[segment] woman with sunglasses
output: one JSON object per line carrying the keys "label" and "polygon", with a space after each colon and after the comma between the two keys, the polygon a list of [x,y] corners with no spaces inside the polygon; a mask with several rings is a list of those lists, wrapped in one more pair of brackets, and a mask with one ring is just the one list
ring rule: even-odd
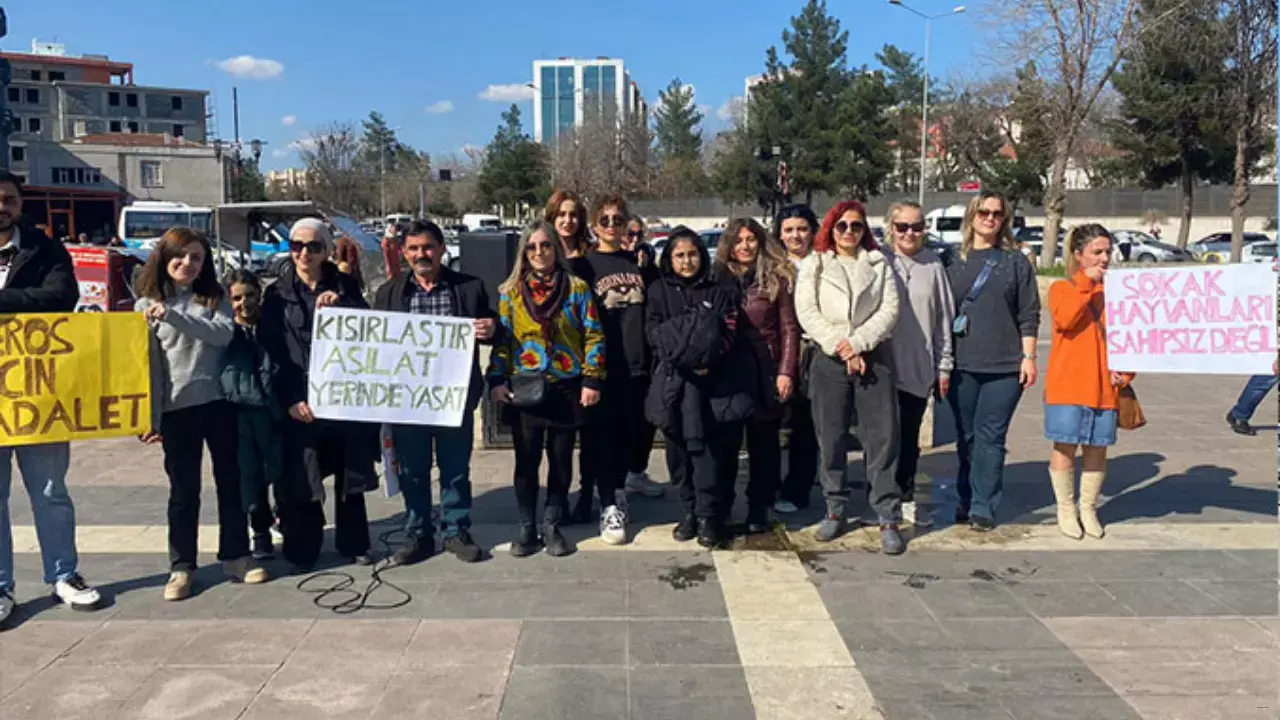
{"label": "woman with sunglasses", "polygon": [[[809,368],[816,346],[807,334],[802,334],[794,388],[786,404],[786,423],[789,429],[787,456],[787,472],[782,481],[774,507],[775,512],[786,515],[809,507],[812,489],[817,477],[818,459],[818,447],[807,390]],[[787,259],[798,273],[800,264],[812,251],[813,239],[819,228],[818,220],[810,207],[802,203],[782,207],[775,220],[774,231],[785,250]]]}
{"label": "woman with sunglasses", "polygon": [[953,366],[951,325],[954,319],[954,303],[943,264],[937,254],[925,247],[925,222],[921,206],[912,201],[898,201],[891,206],[885,221],[892,245],[884,251],[895,274],[900,302],[899,319],[890,344],[895,368],[900,426],[900,450],[896,475],[902,495],[903,520],[919,528],[933,525],[928,505],[917,505],[915,480],[920,454],[919,434],[930,394],[936,392],[945,398],[950,386],[950,374]]}
{"label": "woman with sunglasses", "polygon": [[282,428],[285,472],[276,490],[285,559],[301,572],[312,568],[320,556],[324,532],[324,477],[335,476],[335,542],[338,553],[362,566],[372,563],[364,493],[377,488],[374,464],[380,454],[377,424],[316,419],[307,401],[312,332],[316,310],[331,306],[369,308],[357,283],[328,260],[334,243],[328,227],[318,220],[309,218],[295,222],[288,237],[291,262],[264,294],[259,331],[263,346],[278,369],[275,385],[278,397],[288,413]]}
{"label": "woman with sunglasses", "polygon": [[1007,432],[1021,396],[1037,380],[1036,347],[1041,308],[1035,270],[1018,249],[1011,232],[1012,220],[1009,204],[1002,194],[985,190],[970,202],[962,222],[960,251],[947,270],[948,278],[957,304],[953,323],[954,365],[948,397],[956,422],[958,463],[957,490],[960,497],[955,519],[979,532],[992,531],[1002,494]]}
{"label": "woman with sunglasses", "polygon": [[[594,479],[597,484],[602,511],[600,524],[601,538],[610,545],[627,543],[627,492],[635,492],[654,498],[662,495],[663,487],[627,476],[644,416],[644,401],[650,373],[650,357],[645,331],[645,292],[655,272],[652,268],[641,269],[634,254],[623,249],[624,232],[629,220],[627,205],[621,197],[606,195],[598,200],[592,210],[592,226],[599,243],[576,265],[578,274],[591,286],[604,330],[606,353],[606,371],[601,400],[589,413],[583,429],[582,444],[586,467],[584,477]],[[589,490],[585,486],[578,500],[579,507],[590,502]]]}
{"label": "woman with sunglasses", "polygon": [[637,255],[638,264],[642,267],[648,267],[653,264],[655,255],[654,249],[648,242],[646,225],[644,219],[638,216],[634,216],[629,221],[623,243],[623,248]]}
{"label": "woman with sunglasses", "polygon": [[742,298],[737,331],[752,350],[756,366],[752,374],[759,380],[755,389],[756,410],[745,425],[749,464],[747,534],[765,533],[769,530],[768,511],[774,500],[781,480],[780,431],[783,406],[791,397],[797,372],[800,335],[794,305],[794,268],[787,260],[783,250],[754,219],[732,219],[722,235],[717,250],[715,274],[736,283]]}
{"label": "woman with sunglasses", "polygon": [[[527,227],[519,245],[513,270],[500,287],[499,317],[509,340],[494,347],[486,377],[496,406],[508,405],[516,455],[514,482],[520,526],[511,548],[512,556],[525,557],[545,547],[548,555],[559,557],[572,553],[572,547],[559,530],[567,511],[567,498],[572,478],[572,453],[577,428],[581,427],[585,409],[598,402],[604,373],[604,336],[588,283],[568,272],[563,246],[552,224],[544,221]],[[535,524],[541,459],[545,451],[549,464],[546,501],[541,529]],[[541,376],[541,399],[522,398],[517,376]]]}
{"label": "woman with sunglasses", "polygon": [[896,477],[899,446],[899,427],[895,381],[890,350],[885,345],[899,318],[898,290],[885,256],[877,248],[867,225],[865,209],[859,202],[845,200],[829,210],[814,241],[813,253],[800,264],[795,304],[800,325],[822,349],[812,360],[809,389],[821,458],[821,478],[827,509],[814,537],[823,543],[833,540],[845,530],[845,515],[852,490],[846,475],[847,457],[845,438],[855,416],[864,451],[866,473],[871,489],[871,504],[878,516],[882,551],[895,555],[905,552],[905,543],[899,531],[901,496]]}

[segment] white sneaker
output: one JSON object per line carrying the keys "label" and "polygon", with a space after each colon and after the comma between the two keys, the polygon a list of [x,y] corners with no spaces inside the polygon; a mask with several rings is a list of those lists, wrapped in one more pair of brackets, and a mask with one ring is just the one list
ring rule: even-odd
{"label": "white sneaker", "polygon": [[624,487],[626,492],[637,494],[650,498],[659,498],[664,495],[665,489],[651,480],[646,472],[637,473],[629,472],[626,479]]}
{"label": "white sneaker", "polygon": [[627,512],[624,498],[625,494],[622,490],[617,493],[619,498],[618,504],[607,506],[602,512],[600,524],[600,535],[602,540],[608,544],[615,545],[621,545],[627,543]]}
{"label": "white sneaker", "polygon": [[904,524],[911,525],[917,527],[931,527],[934,523],[927,505],[919,505],[913,501],[906,501],[902,503],[902,515]]}
{"label": "white sneaker", "polygon": [[773,505],[774,511],[780,514],[790,514],[798,512],[799,508],[793,503],[787,500],[778,499]]}
{"label": "white sneaker", "polygon": [[98,609],[101,603],[101,597],[98,591],[87,584],[80,575],[76,574],[65,580],[60,580],[55,583],[53,591],[54,596],[73,610],[80,611],[90,611]]}

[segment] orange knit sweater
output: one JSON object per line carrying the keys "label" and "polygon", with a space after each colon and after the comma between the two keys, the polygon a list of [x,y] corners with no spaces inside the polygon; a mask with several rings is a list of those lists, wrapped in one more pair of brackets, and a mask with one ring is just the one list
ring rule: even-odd
{"label": "orange knit sweater", "polygon": [[[1096,283],[1080,272],[1076,272],[1070,279],[1054,283],[1049,290],[1049,307],[1052,319],[1052,343],[1045,380],[1045,403],[1052,405],[1074,405],[1107,410],[1117,409],[1118,389],[1111,381],[1107,358],[1104,323],[1101,318],[1105,312],[1103,284]],[[1127,373],[1122,375],[1126,384],[1133,376]]]}

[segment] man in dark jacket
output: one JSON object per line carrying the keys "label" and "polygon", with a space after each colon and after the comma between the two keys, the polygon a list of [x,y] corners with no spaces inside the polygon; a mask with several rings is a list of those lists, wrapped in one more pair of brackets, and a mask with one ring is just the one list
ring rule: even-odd
{"label": "man in dark jacket", "polygon": [[[431,524],[431,472],[433,461],[440,469],[442,518],[441,529],[445,549],[464,562],[477,562],[484,554],[469,534],[471,501],[470,464],[474,439],[474,413],[484,388],[477,349],[473,358],[471,378],[461,426],[392,425],[392,441],[400,469],[400,485],[406,508],[406,544],[393,555],[393,562],[406,565],[422,561],[434,553],[434,529]],[[404,238],[403,254],[411,271],[381,285],[373,306],[379,310],[473,319],[475,335],[480,343],[493,344],[499,327],[481,279],[453,271],[443,265],[445,250],[442,230],[432,221],[415,221]]]}
{"label": "man in dark jacket", "polygon": [[[15,609],[12,537],[8,507],[13,457],[17,459],[32,507],[37,534],[40,539],[45,582],[53,586],[53,596],[74,610],[96,610],[101,604],[101,596],[79,575],[74,508],[66,483],[71,444],[64,442],[0,448],[0,628],[4,627]],[[70,256],[63,246],[30,227],[20,228],[18,223],[22,202],[22,180],[7,172],[0,172],[0,314],[73,312],[80,296]]]}

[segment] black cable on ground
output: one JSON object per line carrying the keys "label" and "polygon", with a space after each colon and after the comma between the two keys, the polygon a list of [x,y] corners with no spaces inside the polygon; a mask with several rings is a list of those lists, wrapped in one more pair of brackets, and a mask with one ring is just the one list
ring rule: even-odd
{"label": "black cable on ground", "polygon": [[[382,549],[382,557],[371,566],[369,581],[361,592],[353,588],[357,581],[351,574],[340,571],[322,571],[311,574],[297,583],[297,590],[315,595],[312,602],[317,606],[342,615],[355,613],[364,610],[390,610],[408,605],[412,600],[412,595],[400,587],[382,578],[382,573],[393,567],[391,557],[399,542],[392,543],[391,537],[405,532],[402,528],[384,532],[378,536],[377,545]],[[370,602],[371,595],[384,587],[400,594],[403,598],[393,603],[377,604]],[[316,581],[331,577],[336,581],[325,587],[313,587]],[[330,602],[326,600],[336,595],[346,598],[338,602]]]}

